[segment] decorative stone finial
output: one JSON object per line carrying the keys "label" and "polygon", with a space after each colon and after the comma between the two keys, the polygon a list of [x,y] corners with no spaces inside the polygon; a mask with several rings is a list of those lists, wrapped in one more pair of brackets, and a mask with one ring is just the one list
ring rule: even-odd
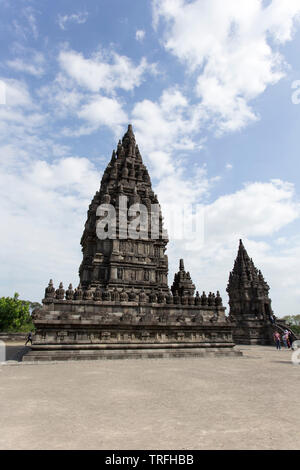
{"label": "decorative stone finial", "polygon": [[218,306],[222,306],[222,299],[218,290],[216,296],[215,301],[215,305]]}
{"label": "decorative stone finial", "polygon": [[65,291],[63,287],[63,283],[61,282],[60,282],[59,287],[56,291],[56,299],[62,300],[64,299]]}
{"label": "decorative stone finial", "polygon": [[201,303],[201,299],[198,291],[196,291],[195,300],[195,305],[200,305]]}
{"label": "decorative stone finial", "polygon": [[132,302],[136,300],[136,294],[132,286],[131,289],[128,294],[128,300]]}
{"label": "decorative stone finial", "polygon": [[93,292],[90,288],[89,286],[84,292],[83,295],[83,299],[86,300],[93,300]]}
{"label": "decorative stone finial", "polygon": [[153,287],[149,295],[149,302],[152,303],[156,303],[157,301],[157,297],[155,293]]}
{"label": "decorative stone finial", "polygon": [[144,289],[143,287],[139,294],[139,302],[142,303],[146,303],[147,301],[147,296],[144,290]]}
{"label": "decorative stone finial", "polygon": [[66,291],[66,300],[73,300],[74,296],[74,291],[71,283],[70,282],[68,289]]}
{"label": "decorative stone finial", "polygon": [[55,289],[53,285],[53,281],[51,278],[48,285],[45,289],[45,298],[50,299],[55,297]]}
{"label": "decorative stone finial", "polygon": [[123,289],[120,293],[120,301],[123,302],[127,302],[128,300],[128,296],[124,288]]}
{"label": "decorative stone finial", "polygon": [[208,304],[208,300],[205,292],[203,291],[201,298],[201,304],[202,306],[206,306]]}

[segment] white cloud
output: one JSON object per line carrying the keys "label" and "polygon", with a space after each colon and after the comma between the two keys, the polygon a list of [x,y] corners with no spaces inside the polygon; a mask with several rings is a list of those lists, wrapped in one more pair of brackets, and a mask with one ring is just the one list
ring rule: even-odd
{"label": "white cloud", "polygon": [[51,117],[41,106],[36,104],[33,99],[26,84],[22,81],[10,79],[2,79],[5,84],[6,103],[0,106],[0,135],[1,157],[1,165],[12,169],[12,172],[18,165],[18,160],[22,166],[36,158],[36,155],[48,155],[51,157],[65,156],[67,147],[56,142],[52,136],[50,131],[51,121]]}
{"label": "white cloud", "polygon": [[2,295],[12,295],[14,291],[18,291],[22,297],[41,300],[44,286],[50,276],[54,279],[77,282],[77,271],[81,256],[79,242],[88,205],[99,184],[99,173],[87,158],[74,156],[68,147],[59,143],[52,134],[49,125],[49,116],[34,103],[25,82],[5,79],[9,104],[0,107],[0,205],[1,228],[0,241],[2,245],[0,264],[7,267],[0,273],[0,282],[2,289]]}
{"label": "white cloud", "polygon": [[228,194],[220,197],[213,203],[208,206],[206,213],[207,238],[217,241],[220,239],[227,241],[236,234],[245,237],[263,237],[270,236],[288,224],[297,219],[300,215],[300,204],[296,202],[294,186],[290,183],[285,182],[278,180],[272,180],[266,184],[259,182],[246,184],[244,188],[232,194]]}
{"label": "white cloud", "polygon": [[153,0],[154,27],[162,18],[165,28],[163,38],[164,47],[173,54],[187,67],[190,73],[189,82],[195,77],[195,91],[201,107],[208,112],[220,132],[237,130],[258,118],[251,106],[251,101],[265,91],[268,86],[277,83],[284,75],[284,60],[270,40],[283,44],[292,38],[295,22],[299,18],[300,6],[298,1],[285,2],[274,0],[265,8],[260,0],[226,0],[196,0],[192,1],[180,0]]}
{"label": "white cloud", "polygon": [[284,3],[279,0],[273,0],[272,3],[266,11],[265,16],[268,28],[276,41],[280,43],[284,43],[292,39],[293,33],[295,33],[295,20],[299,20],[300,10],[299,4],[298,0],[291,0],[288,2],[284,2]]}
{"label": "white cloud", "polygon": [[140,85],[144,79],[145,72],[156,73],[154,65],[148,64],[146,59],[142,58],[139,65],[135,66],[131,60],[126,56],[122,56],[114,52],[109,53],[105,51],[99,51],[90,58],[85,58],[82,54],[75,51],[64,50],[59,53],[59,62],[62,69],[68,76],[72,78],[81,86],[93,92],[104,90],[107,92],[111,92],[116,89],[122,89],[128,91],[132,90]]}
{"label": "white cloud", "polygon": [[145,36],[145,31],[143,30],[138,30],[137,29],[136,34],[135,36],[137,41],[142,42],[144,40]]}
{"label": "white cloud", "polygon": [[103,96],[96,95],[92,97],[90,101],[81,108],[78,112],[78,117],[87,121],[90,125],[90,129],[95,130],[102,126],[106,126],[112,129],[118,135],[120,135],[122,131],[122,126],[124,126],[128,120],[126,113],[123,110],[121,105],[117,99],[110,98]]}
{"label": "white cloud", "polygon": [[13,142],[16,143],[21,152],[25,147],[29,145],[31,149],[35,146],[40,149],[40,142],[38,136],[38,131],[41,126],[45,125],[47,118],[47,114],[42,112],[38,106],[33,101],[27,86],[23,81],[3,78],[1,82],[5,84],[5,104],[0,105],[0,140],[5,146],[9,145]]}
{"label": "white cloud", "polygon": [[257,259],[265,277],[270,287],[270,296],[273,302],[275,314],[282,317],[287,314],[299,314],[300,291],[299,287],[300,253],[300,241],[299,237],[290,237],[287,246],[277,247],[273,249],[267,249],[257,253],[255,247],[251,248],[253,255]]}
{"label": "white cloud", "polygon": [[[41,53],[34,51],[28,54],[26,52],[25,48],[21,48],[22,58],[18,57],[14,59],[7,61],[6,64],[11,68],[19,72],[24,72],[32,75],[37,77],[41,77],[44,73],[44,69],[45,61],[44,57]],[[25,60],[24,55],[28,55]]]}
{"label": "white cloud", "polygon": [[226,164],[226,169],[229,170],[233,169],[233,165],[229,163]]}
{"label": "white cloud", "polygon": [[5,85],[6,103],[7,107],[32,107],[33,105],[28,88],[24,82],[17,80],[13,79],[9,79],[2,77],[1,80]]}
{"label": "white cloud", "polygon": [[82,197],[89,197],[93,191],[93,188],[96,190],[99,183],[99,175],[91,162],[87,158],[71,157],[65,157],[50,163],[43,160],[33,161],[25,175],[28,182],[38,188],[49,190],[54,190],[63,195],[70,196],[75,193]]}
{"label": "white cloud", "polygon": [[146,99],[135,104],[132,114],[133,121],[139,141],[149,152],[161,150],[170,151],[175,149],[192,150],[197,147],[192,138],[193,135],[199,131],[200,116],[196,108],[192,106],[180,91],[175,88],[171,88],[164,91],[159,100],[155,102]]}
{"label": "white cloud", "polygon": [[[78,283],[77,270],[81,260],[79,240],[82,232],[87,208],[92,196],[99,186],[99,175],[97,171],[87,158],[65,157],[51,163],[35,158],[29,158],[26,152],[20,153],[18,147],[10,148],[11,158],[15,165],[8,167],[3,165],[4,161],[0,160],[0,195],[2,203],[0,209],[2,224],[0,242],[2,246],[1,255],[1,266],[8,266],[1,274],[1,285],[4,290],[9,279],[11,289],[20,292],[20,296],[39,300],[43,295],[43,289],[51,276],[55,279],[56,285],[60,281]],[[7,155],[8,149],[0,148],[0,153]],[[13,291],[6,294],[12,295]]]}
{"label": "white cloud", "polygon": [[37,94],[39,98],[43,103],[52,108],[56,118],[64,118],[70,115],[74,116],[86,100],[89,95],[86,94],[78,90],[78,87],[74,86],[71,80],[63,74],[59,73],[51,84],[46,84],[37,90]]}
{"label": "white cloud", "polygon": [[16,19],[14,19],[12,23],[18,36],[19,36],[26,40],[28,39],[28,36],[32,35],[36,41],[39,35],[36,18],[36,12],[30,5],[20,10],[20,16],[23,17],[21,22]]}
{"label": "white cloud", "polygon": [[58,20],[59,27],[63,30],[65,30],[68,23],[83,24],[87,21],[88,16],[88,12],[84,11],[86,12],[81,12],[75,13],[68,15],[69,14],[63,15],[59,14],[57,22]]}

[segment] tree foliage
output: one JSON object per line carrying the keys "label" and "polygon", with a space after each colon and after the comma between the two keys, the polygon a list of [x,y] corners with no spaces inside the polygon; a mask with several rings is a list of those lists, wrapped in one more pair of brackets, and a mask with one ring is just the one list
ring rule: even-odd
{"label": "tree foliage", "polygon": [[30,313],[30,302],[21,300],[19,298],[19,294],[15,292],[14,297],[4,297],[0,298],[0,331],[6,331],[4,332],[15,331],[28,331],[34,328],[33,325]]}
{"label": "tree foliage", "polygon": [[296,314],[298,315],[288,315],[283,317],[283,321],[284,319],[286,323],[291,326],[292,330],[297,334],[300,334],[300,314]]}

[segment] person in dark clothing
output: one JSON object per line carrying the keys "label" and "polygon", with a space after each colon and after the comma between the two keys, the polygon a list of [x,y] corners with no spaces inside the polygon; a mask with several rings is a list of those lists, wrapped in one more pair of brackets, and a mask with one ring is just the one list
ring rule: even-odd
{"label": "person in dark clothing", "polygon": [[27,336],[25,346],[27,346],[28,342],[30,342],[32,346],[32,332],[29,332]]}
{"label": "person in dark clothing", "polygon": [[287,331],[287,344],[289,349],[291,349],[292,343],[293,342],[292,339],[292,335],[291,331]]}

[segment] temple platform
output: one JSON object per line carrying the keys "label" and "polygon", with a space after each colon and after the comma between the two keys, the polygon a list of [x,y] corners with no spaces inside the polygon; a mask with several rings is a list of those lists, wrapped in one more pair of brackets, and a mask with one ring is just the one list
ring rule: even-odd
{"label": "temple platform", "polygon": [[180,345],[175,343],[171,344],[152,345],[148,344],[142,345],[126,344],[122,345],[92,345],[88,344],[76,345],[55,345],[33,346],[29,352],[23,358],[23,362],[44,361],[88,360],[130,359],[144,359],[167,358],[213,357],[222,356],[241,356],[243,352],[233,349],[234,344],[209,343],[193,344],[184,343]]}
{"label": "temple platform", "polygon": [[109,301],[94,301],[80,300],[44,299],[42,308],[34,312],[34,318],[36,330],[31,351],[24,357],[23,361],[58,360],[75,360],[137,358],[190,357],[203,357],[209,355],[237,355],[233,349],[235,345],[232,336],[232,325],[225,317],[225,308],[220,305],[211,306],[179,304],[129,302]]}

